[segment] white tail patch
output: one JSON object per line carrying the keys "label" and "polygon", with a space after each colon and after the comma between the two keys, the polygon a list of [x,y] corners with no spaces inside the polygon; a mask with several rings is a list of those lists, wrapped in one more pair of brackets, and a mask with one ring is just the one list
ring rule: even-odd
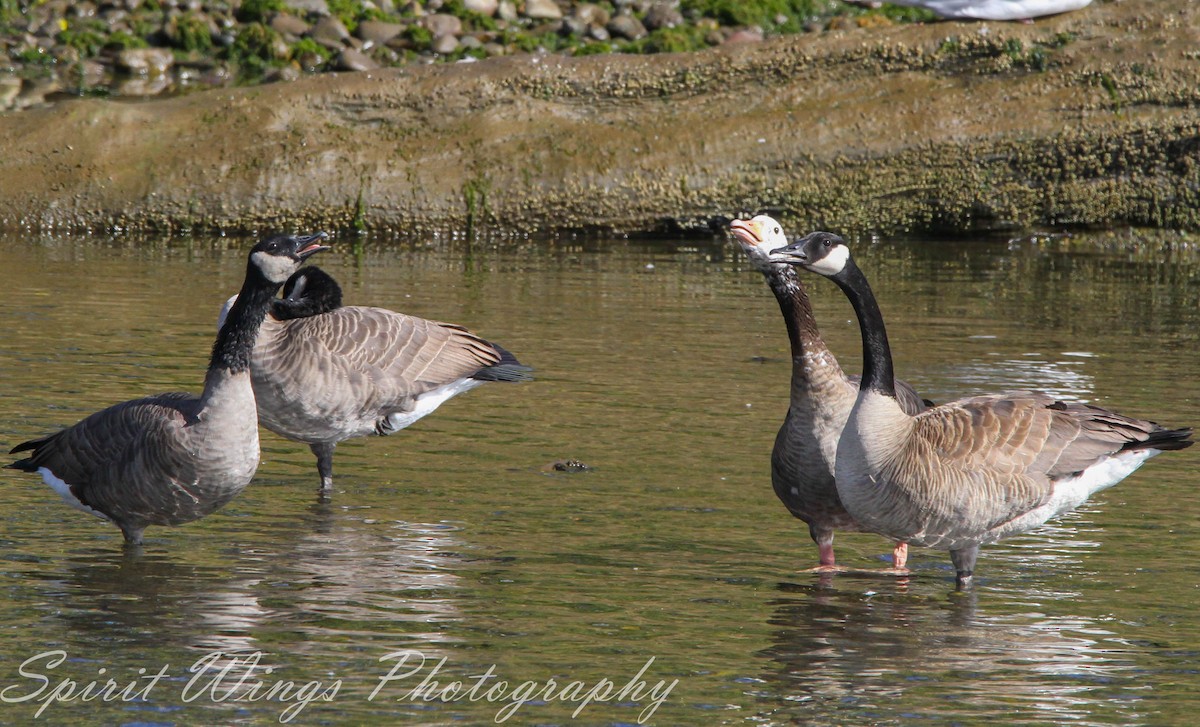
{"label": "white tail patch", "polygon": [[69,485],[46,467],[39,467],[37,471],[42,477],[45,483],[49,485],[68,504],[75,508],[110,522],[114,522],[106,515],[83,503],[73,494]]}
{"label": "white tail patch", "polygon": [[1116,484],[1130,475],[1148,459],[1162,451],[1157,449],[1141,449],[1117,454],[1106,458],[1089,467],[1075,477],[1065,478],[1057,481],[1050,499],[1043,505],[990,532],[983,542],[992,542],[1014,534],[1025,532],[1053,518],[1078,508],[1093,494]]}
{"label": "white tail patch", "polygon": [[1150,448],[1123,452],[1106,458],[1087,468],[1077,476],[1060,480],[1055,485],[1055,491],[1048,506],[1060,505],[1054,514],[1060,514],[1080,505],[1093,494],[1116,484],[1130,475],[1152,456],[1159,454],[1162,450]]}
{"label": "white tail patch", "polygon": [[384,428],[390,432],[405,428],[437,409],[441,404],[457,395],[479,386],[485,382],[477,379],[463,378],[424,393],[417,397],[415,405],[411,411],[394,413],[386,417]]}

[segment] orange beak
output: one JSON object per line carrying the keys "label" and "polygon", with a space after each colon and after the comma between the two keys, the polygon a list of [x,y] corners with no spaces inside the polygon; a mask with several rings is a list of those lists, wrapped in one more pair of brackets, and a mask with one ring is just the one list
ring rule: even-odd
{"label": "orange beak", "polygon": [[758,229],[758,225],[752,220],[746,220],[736,219],[730,223],[730,230],[732,234],[742,242],[750,246],[756,246],[762,242]]}

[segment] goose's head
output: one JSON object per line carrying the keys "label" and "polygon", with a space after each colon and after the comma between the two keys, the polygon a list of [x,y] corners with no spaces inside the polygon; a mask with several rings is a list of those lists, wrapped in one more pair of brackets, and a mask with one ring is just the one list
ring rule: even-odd
{"label": "goose's head", "polygon": [[303,263],[305,259],[318,252],[329,249],[327,245],[322,245],[318,243],[329,236],[323,231],[310,235],[299,236],[291,235],[274,235],[260,242],[253,247],[249,256],[249,267],[260,275],[267,281],[276,285],[282,285]]}
{"label": "goose's head", "polygon": [[730,223],[730,230],[741,246],[756,269],[765,272],[769,271],[774,263],[781,262],[771,260],[771,251],[789,244],[781,224],[768,215],[758,215],[748,220],[736,219]]}
{"label": "goose's head", "polygon": [[849,249],[841,237],[830,232],[818,231],[809,234],[788,245],[774,249],[770,254],[770,259],[774,262],[796,265],[826,277],[835,277],[845,269],[851,261]]}
{"label": "goose's head", "polygon": [[342,291],[337,282],[326,272],[315,266],[308,266],[300,269],[289,278],[284,286],[282,299],[274,301],[272,307],[272,315],[279,320],[308,317],[332,311],[342,307]]}

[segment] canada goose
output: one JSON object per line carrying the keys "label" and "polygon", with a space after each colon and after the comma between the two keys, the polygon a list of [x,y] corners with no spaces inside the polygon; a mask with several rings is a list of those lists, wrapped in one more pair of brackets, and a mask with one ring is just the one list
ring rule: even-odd
{"label": "canada goose", "polygon": [[114,523],[120,528],[128,545],[141,545],[144,528],[150,525],[175,525],[202,518],[226,504],[248,485],[258,466],[259,448],[254,397],[249,372],[253,342],[276,291],[309,255],[329,248],[318,243],[326,233],[307,236],[272,236],[250,250],[244,283],[235,305],[217,334],[202,394],[169,393],[123,402],[93,414],[74,425],[49,436],[19,444],[10,453],[32,452],[7,467],[37,473],[70,505]]}
{"label": "canada goose", "polygon": [[332,462],[336,445],[343,440],[370,435],[387,435],[413,424],[450,398],[489,381],[516,382],[530,380],[529,371],[510,352],[456,325],[436,322],[373,307],[341,306],[341,289],[330,275],[314,266],[297,270],[285,287],[285,298],[275,302],[260,330],[253,350],[251,373],[261,424],[281,436],[308,444],[316,458],[322,493],[332,489]]}
{"label": "canada goose", "polygon": [[[858,394],[858,377],[847,377],[821,336],[805,289],[792,265],[770,261],[771,251],[788,243],[780,223],[765,214],[746,220],[734,220],[729,227],[756,269],[762,272],[777,299],[786,324],[791,345],[792,373],[789,410],[776,438],[771,458],[772,482],[775,493],[793,515],[808,524],[811,537],[819,548],[819,571],[836,569],[833,546],[834,530],[866,531],[843,507],[836,490],[833,473],[838,440]],[[927,405],[907,383],[898,382],[901,403],[910,414],[922,411]],[[905,569],[907,547],[902,540],[893,549],[893,568]]]}
{"label": "canada goose", "polygon": [[[1080,9],[1090,4],[1092,0],[887,0],[892,4],[927,9],[944,18],[953,19],[970,19],[1003,21],[1026,20],[1038,17],[1058,14]],[[867,0],[854,0],[856,4],[878,7],[881,3]]]}
{"label": "canada goose", "polygon": [[839,443],[835,466],[837,490],[848,511],[866,526],[894,538],[951,552],[959,589],[970,583],[980,545],[1031,529],[1082,504],[1093,493],[1118,483],[1154,454],[1191,446],[1191,428],[1171,429],[1089,405],[1063,402],[1041,392],[1017,392],[969,397],[937,406],[913,417],[898,404],[891,354],[882,316],[869,284],[840,237],[826,232],[816,232],[774,252],[771,259],[796,264],[832,280],[844,291],[857,313],[863,342],[864,368],[857,399]]}

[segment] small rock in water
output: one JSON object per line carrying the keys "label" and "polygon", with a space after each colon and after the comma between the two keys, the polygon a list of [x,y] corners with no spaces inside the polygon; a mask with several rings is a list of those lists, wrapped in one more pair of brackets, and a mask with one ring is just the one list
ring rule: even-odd
{"label": "small rock in water", "polygon": [[593,468],[576,459],[557,460],[543,468],[544,471],[553,472],[563,472],[572,473],[589,471]]}

